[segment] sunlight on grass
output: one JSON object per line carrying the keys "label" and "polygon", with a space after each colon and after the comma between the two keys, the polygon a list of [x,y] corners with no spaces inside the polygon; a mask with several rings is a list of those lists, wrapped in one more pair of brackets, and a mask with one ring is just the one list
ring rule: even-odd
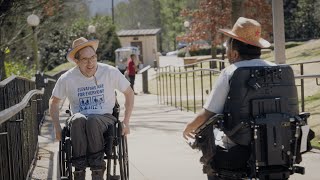
{"label": "sunlight on grass", "polygon": [[68,62],[63,64],[62,64],[54,68],[53,70],[46,72],[47,75],[51,75],[51,76],[62,71],[70,69],[76,65],[73,63]]}

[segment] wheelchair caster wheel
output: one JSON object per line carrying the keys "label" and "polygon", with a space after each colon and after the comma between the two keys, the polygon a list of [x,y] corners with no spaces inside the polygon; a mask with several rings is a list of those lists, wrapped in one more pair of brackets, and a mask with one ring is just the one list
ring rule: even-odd
{"label": "wheelchair caster wheel", "polygon": [[114,176],[110,176],[110,180],[120,180],[120,176],[118,175],[112,175]]}

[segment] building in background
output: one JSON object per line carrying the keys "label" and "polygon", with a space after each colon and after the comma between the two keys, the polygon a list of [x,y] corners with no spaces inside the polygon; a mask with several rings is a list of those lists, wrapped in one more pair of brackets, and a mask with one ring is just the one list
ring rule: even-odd
{"label": "building in background", "polygon": [[123,47],[131,46],[138,47],[140,51],[140,55],[139,60],[145,65],[143,66],[149,65],[153,67],[154,65],[154,60],[156,60],[156,56],[158,51],[161,51],[161,29],[139,29],[135,30],[120,30],[117,34],[120,40],[122,48]]}

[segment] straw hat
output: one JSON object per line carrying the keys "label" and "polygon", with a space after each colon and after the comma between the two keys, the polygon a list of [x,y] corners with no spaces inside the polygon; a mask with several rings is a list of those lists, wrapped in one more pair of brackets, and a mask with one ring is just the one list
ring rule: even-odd
{"label": "straw hat", "polygon": [[98,47],[99,41],[97,40],[87,40],[86,38],[82,37],[79,38],[73,41],[72,48],[68,53],[66,57],[68,61],[73,63],[75,62],[75,58],[74,57],[77,52],[81,49],[85,47],[91,46],[96,51]]}
{"label": "straw hat", "polygon": [[255,20],[242,17],[240,17],[236,22],[233,27],[232,30],[226,29],[220,29],[218,30],[227,36],[228,36],[248,44],[262,48],[266,48],[270,47],[271,44],[266,40],[262,38],[261,37],[261,27],[260,23]]}

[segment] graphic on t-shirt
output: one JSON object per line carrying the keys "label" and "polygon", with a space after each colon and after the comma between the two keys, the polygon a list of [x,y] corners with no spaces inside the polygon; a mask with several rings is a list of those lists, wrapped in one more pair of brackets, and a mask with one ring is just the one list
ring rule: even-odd
{"label": "graphic on t-shirt", "polygon": [[103,84],[99,84],[98,86],[94,86],[82,87],[78,88],[78,92],[79,104],[80,112],[85,110],[96,109],[102,109],[102,104],[105,102],[104,97],[103,92],[104,94],[104,88]]}
{"label": "graphic on t-shirt", "polygon": [[102,108],[101,104],[104,103],[104,96],[103,95],[99,95],[97,96],[93,96],[92,99],[96,106],[100,106],[101,110]]}

